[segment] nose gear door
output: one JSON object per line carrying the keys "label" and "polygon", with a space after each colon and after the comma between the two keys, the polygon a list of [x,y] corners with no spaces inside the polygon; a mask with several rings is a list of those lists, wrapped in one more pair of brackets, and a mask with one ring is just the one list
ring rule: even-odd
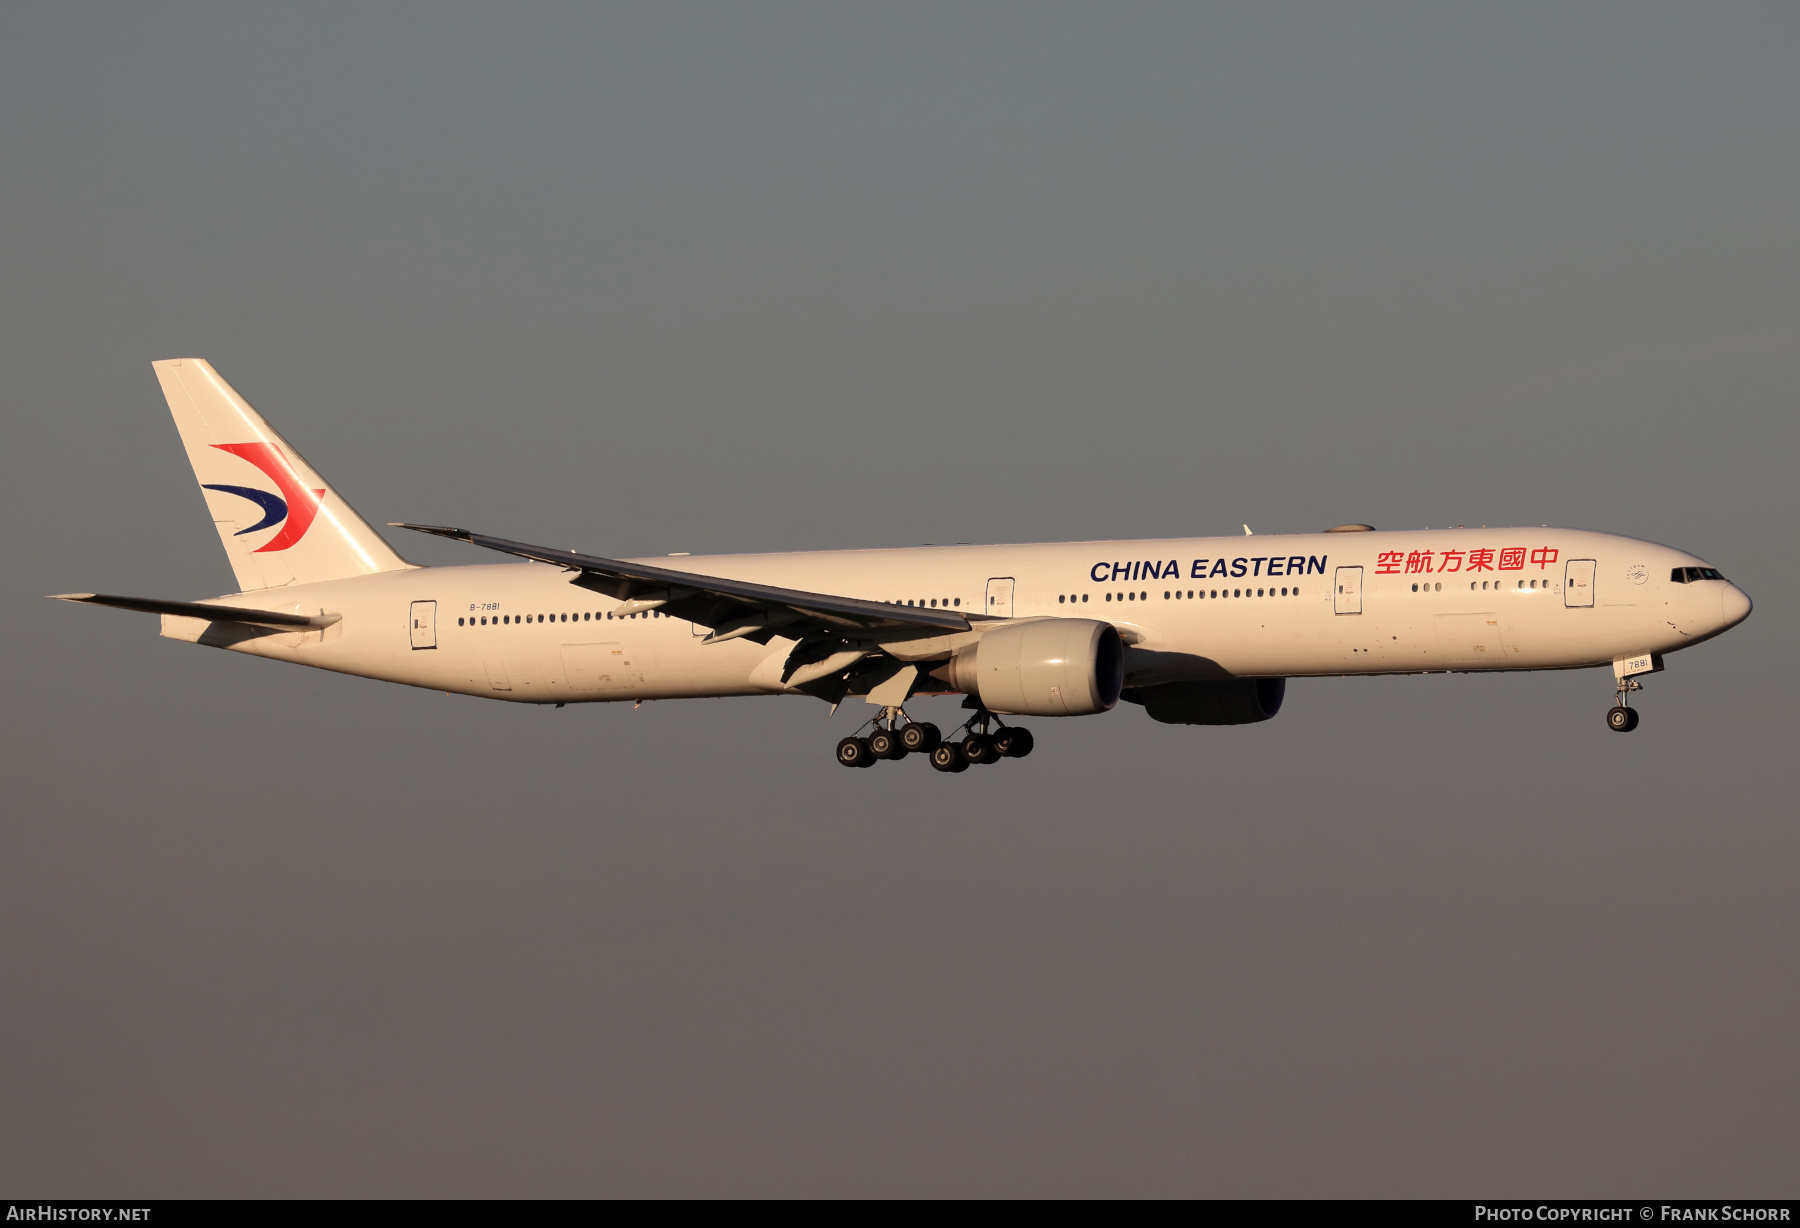
{"label": "nose gear door", "polygon": [[435,635],[435,601],[414,601],[410,608],[410,637],[411,647],[415,650],[436,648]]}
{"label": "nose gear door", "polygon": [[1338,567],[1335,572],[1334,613],[1339,614],[1360,614],[1362,610],[1362,566],[1354,567]]}

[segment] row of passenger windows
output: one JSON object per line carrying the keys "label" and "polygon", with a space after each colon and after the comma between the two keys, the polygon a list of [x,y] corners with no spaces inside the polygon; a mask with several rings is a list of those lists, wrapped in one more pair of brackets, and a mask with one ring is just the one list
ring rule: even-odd
{"label": "row of passenger windows", "polygon": [[[1547,579],[1541,580],[1534,579],[1530,580],[1520,579],[1515,582],[1516,589],[1522,590],[1551,589],[1551,581]],[[1443,588],[1441,581],[1437,583],[1412,584],[1412,592],[1441,592]],[[1490,589],[1490,582],[1485,580],[1480,582],[1470,581],[1470,591]],[[1499,580],[1491,581],[1492,590],[1500,590],[1503,586]]]}
{"label": "row of passenger windows", "polygon": [[893,600],[890,604],[899,605],[937,608],[941,606],[945,608],[960,607],[960,598],[922,599]]}
{"label": "row of passenger windows", "polygon": [[[613,613],[590,612],[525,615],[501,615],[489,617],[458,617],[458,626],[518,625],[549,622],[571,622],[612,620],[616,617]],[[616,616],[621,620],[654,617],[668,617],[655,610]]]}
{"label": "row of passenger windows", "polygon": [[[1162,595],[1163,600],[1181,600],[1218,599],[1255,596],[1300,596],[1298,587],[1255,589],[1189,590],[1165,590]],[[1109,592],[1104,595],[1104,601],[1134,601],[1151,599],[1146,591],[1115,593]],[[1068,603],[1087,602],[1088,594],[1061,594],[1058,598],[1059,604]]]}

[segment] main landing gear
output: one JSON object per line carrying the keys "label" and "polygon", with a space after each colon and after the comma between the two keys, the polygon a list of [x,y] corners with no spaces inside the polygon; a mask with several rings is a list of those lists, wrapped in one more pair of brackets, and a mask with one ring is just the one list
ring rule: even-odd
{"label": "main landing gear", "polygon": [[965,771],[972,764],[992,764],[1003,758],[1024,758],[1034,747],[1033,735],[1026,729],[1004,726],[995,715],[980,708],[950,739],[944,739],[934,724],[912,721],[900,707],[885,707],[869,724],[873,728],[842,739],[837,746],[837,761],[845,767],[870,768],[878,759],[899,760],[912,753],[926,754],[935,770],[954,773]]}
{"label": "main landing gear", "polygon": [[1617,704],[1607,712],[1607,723],[1609,728],[1616,732],[1631,732],[1639,726],[1639,712],[1627,706],[1629,694],[1644,689],[1634,678],[1623,678],[1618,681],[1616,693]]}

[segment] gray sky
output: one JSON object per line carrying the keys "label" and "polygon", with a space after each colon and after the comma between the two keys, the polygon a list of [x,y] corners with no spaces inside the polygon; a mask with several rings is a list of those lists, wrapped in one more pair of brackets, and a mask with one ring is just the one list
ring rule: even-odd
{"label": "gray sky", "polygon": [[[0,1187],[14,1194],[701,1194],[1778,1195],[1800,1184],[1800,1014],[1792,644],[1800,326],[1800,7],[1703,6],[663,6],[7,6],[0,14],[0,323],[6,648],[0,896]],[[1606,731],[1607,673],[1297,681],[1275,722],[1239,729],[1164,728],[1137,710],[1035,726],[1032,759],[944,778],[917,761],[846,773],[830,748],[858,720],[805,699],[523,709],[338,677],[156,639],[153,618],[43,602],[69,589],[199,598],[231,582],[148,363],[207,357],[371,519],[448,523],[611,555],[1315,529],[1328,525],[1572,524],[1691,548],[1756,598],[1752,620],[1648,681],[1638,733]],[[408,537],[399,549],[425,563],[488,562],[466,547]]]}

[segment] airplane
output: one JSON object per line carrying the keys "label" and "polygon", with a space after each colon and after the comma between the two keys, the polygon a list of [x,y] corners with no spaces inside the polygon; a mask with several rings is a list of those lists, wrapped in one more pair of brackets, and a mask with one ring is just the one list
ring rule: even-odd
{"label": "airplane", "polygon": [[[1077,542],[613,559],[445,526],[393,523],[527,561],[431,568],[407,562],[203,359],[152,363],[241,591],[193,602],[74,592],[55,599],[158,614],[166,638],[453,694],[539,705],[758,695],[808,695],[833,706],[859,698],[876,713],[836,746],[837,762],[856,769],[918,753],[948,774],[1031,753],[1033,734],[1006,718],[1100,715],[1126,702],[1167,724],[1246,725],[1275,717],[1291,677],[1612,668],[1616,689],[1606,725],[1621,733],[1639,726],[1630,698],[1669,655],[1717,636],[1749,617],[1752,599],[1703,559],[1672,547],[1614,534],[1541,526],[1380,532],[1360,522],[1304,534]],[[961,694],[968,719],[949,735],[905,712],[911,697]]]}

